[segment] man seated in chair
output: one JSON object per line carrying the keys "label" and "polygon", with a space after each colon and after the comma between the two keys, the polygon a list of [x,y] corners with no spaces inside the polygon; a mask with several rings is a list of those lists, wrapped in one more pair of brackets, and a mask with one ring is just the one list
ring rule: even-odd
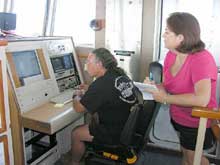
{"label": "man seated in chair", "polygon": [[130,112],[130,108],[136,103],[137,99],[134,94],[132,89],[134,88],[132,81],[127,77],[125,73],[121,68],[117,67],[117,62],[113,55],[110,52],[110,51],[104,48],[94,49],[88,56],[86,65],[87,65],[88,74],[96,79],[89,87],[85,85],[80,85],[81,89],[86,90],[83,92],[79,92],[73,99],[73,106],[76,112],[82,112],[87,111],[92,114],[95,115],[97,120],[92,120],[91,124],[86,124],[79,126],[73,130],[72,135],[72,165],[78,165],[85,151],[85,146],[84,141],[93,142],[104,144],[118,144],[121,132],[128,117]]}

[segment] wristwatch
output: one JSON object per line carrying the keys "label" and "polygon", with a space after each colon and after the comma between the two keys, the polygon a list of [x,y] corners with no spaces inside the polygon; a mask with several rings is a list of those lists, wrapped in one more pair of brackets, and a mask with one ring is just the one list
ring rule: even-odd
{"label": "wristwatch", "polygon": [[78,95],[75,94],[73,94],[72,99],[73,99]]}
{"label": "wristwatch", "polygon": [[77,101],[81,100],[81,97],[78,95],[73,95],[73,97],[72,98]]}

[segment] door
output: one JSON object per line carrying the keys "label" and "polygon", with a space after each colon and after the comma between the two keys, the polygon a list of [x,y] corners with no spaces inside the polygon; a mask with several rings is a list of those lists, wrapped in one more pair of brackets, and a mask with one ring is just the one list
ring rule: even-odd
{"label": "door", "polygon": [[[143,0],[107,0],[106,3],[106,46],[110,51],[116,55],[116,59],[118,60],[119,66],[125,70],[129,77],[136,81],[140,80],[139,79],[139,72],[140,54],[141,42],[142,20],[142,16]],[[120,52],[116,51],[119,50]]]}

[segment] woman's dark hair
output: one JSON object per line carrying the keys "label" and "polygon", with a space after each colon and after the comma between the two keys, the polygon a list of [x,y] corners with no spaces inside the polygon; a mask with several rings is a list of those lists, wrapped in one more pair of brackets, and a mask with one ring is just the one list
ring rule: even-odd
{"label": "woman's dark hair", "polygon": [[92,53],[95,54],[97,60],[101,62],[104,68],[108,70],[109,71],[113,71],[120,75],[126,75],[125,71],[121,68],[117,66],[118,64],[115,58],[108,49],[104,48],[98,48],[94,50],[93,49]]}
{"label": "woman's dark hair", "polygon": [[184,36],[184,40],[183,41],[176,49],[178,51],[182,53],[193,53],[198,52],[204,49],[205,48],[205,44],[204,43],[200,38],[200,27],[199,23],[196,18],[192,15],[188,13],[182,12],[174,12],[176,13],[172,13],[167,20],[167,24],[168,28],[172,31],[177,35],[181,34]]}

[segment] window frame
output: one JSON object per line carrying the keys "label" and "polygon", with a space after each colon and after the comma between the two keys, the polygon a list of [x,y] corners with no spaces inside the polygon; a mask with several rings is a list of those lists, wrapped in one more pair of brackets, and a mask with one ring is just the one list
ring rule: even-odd
{"label": "window frame", "polygon": [[2,135],[4,136],[0,136],[0,143],[3,143],[4,155],[5,165],[10,165],[9,157],[8,144],[8,140],[6,135]]}
{"label": "window frame", "polygon": [[6,125],[5,110],[4,94],[3,81],[2,65],[2,61],[0,59],[0,109],[1,119],[0,117],[1,122],[0,129],[0,133],[2,133],[6,131],[7,131]]}

